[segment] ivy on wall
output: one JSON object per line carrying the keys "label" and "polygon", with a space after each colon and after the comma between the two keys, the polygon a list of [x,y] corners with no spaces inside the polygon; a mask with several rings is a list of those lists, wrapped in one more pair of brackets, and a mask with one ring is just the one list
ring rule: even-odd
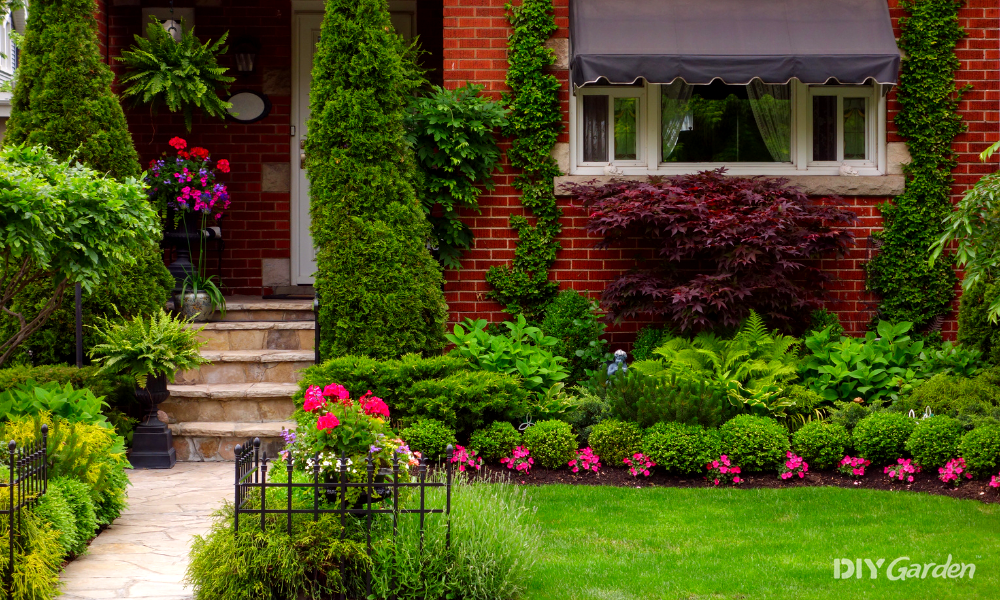
{"label": "ivy on wall", "polygon": [[555,259],[560,246],[556,239],[561,230],[560,218],[563,212],[557,206],[552,179],[561,173],[550,154],[562,129],[562,117],[559,104],[559,83],[556,77],[545,70],[555,62],[555,53],[544,44],[556,30],[551,0],[526,0],[517,8],[507,3],[508,19],[513,30],[508,43],[508,69],[506,82],[511,91],[503,97],[511,112],[503,134],[513,139],[507,154],[512,166],[521,171],[512,185],[522,193],[521,202],[533,218],[516,214],[509,220],[519,239],[513,261],[508,265],[490,267],[485,280],[493,287],[487,296],[503,305],[509,314],[524,313],[528,319],[539,320],[545,306],[555,295],[559,284],[548,279],[548,271]]}
{"label": "ivy on wall", "polygon": [[929,250],[943,232],[943,221],[952,209],[950,197],[953,170],[957,163],[952,147],[953,139],[966,129],[957,108],[963,90],[956,90],[954,75],[961,65],[954,52],[956,44],[965,34],[958,20],[958,10],[963,2],[954,0],[903,0],[899,6],[909,14],[900,19],[901,35],[898,45],[905,54],[897,91],[901,108],[895,119],[897,131],[906,138],[912,161],[906,168],[907,181],[903,194],[880,207],[885,221],[880,253],[867,264],[868,288],[882,296],[879,318],[895,321],[912,321],[917,328],[926,326],[939,316],[949,312],[956,280],[951,258],[928,265]]}

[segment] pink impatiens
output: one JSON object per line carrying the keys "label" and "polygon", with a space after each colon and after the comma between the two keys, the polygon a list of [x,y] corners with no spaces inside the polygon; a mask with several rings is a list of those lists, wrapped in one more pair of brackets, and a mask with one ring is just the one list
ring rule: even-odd
{"label": "pink impatiens", "polygon": [[910,483],[914,481],[913,475],[920,472],[921,467],[912,463],[911,459],[905,459],[899,458],[896,465],[891,465],[884,468],[884,474],[888,474],[891,479],[905,480]]}
{"label": "pink impatiens", "polygon": [[650,468],[654,467],[657,464],[641,453],[635,453],[631,459],[627,458],[623,459],[624,464],[630,467],[629,471],[632,476],[636,477],[640,474],[646,477],[650,477]]}
{"label": "pink impatiens", "polygon": [[967,472],[967,467],[964,458],[951,459],[943,468],[939,468],[939,479],[945,483],[952,483],[956,488],[960,485],[962,476],[968,479],[972,479],[972,474]]}
{"label": "pink impatiens", "polygon": [[871,464],[871,461],[865,459],[860,457],[851,457],[846,455],[838,464],[838,471],[844,475],[855,478],[859,478],[865,476],[865,468]]}
{"label": "pink impatiens", "polygon": [[741,484],[744,480],[739,477],[741,470],[740,466],[733,465],[727,455],[721,455],[719,459],[711,462],[705,466],[708,471],[707,479],[712,481],[713,485],[717,486],[721,483],[728,482],[735,484]]}
{"label": "pink impatiens", "polygon": [[572,472],[577,474],[580,470],[598,472],[601,466],[600,461],[600,457],[589,447],[582,450],[577,450],[576,457],[568,462],[568,466],[572,467]]}
{"label": "pink impatiens", "polygon": [[465,473],[466,467],[479,471],[483,465],[483,459],[477,456],[476,450],[468,449],[460,445],[456,445],[452,456],[451,463],[458,463],[458,470]]}
{"label": "pink impatiens", "polygon": [[534,461],[530,456],[530,452],[523,446],[517,446],[514,450],[512,456],[500,460],[501,463],[506,465],[508,469],[512,469],[525,474],[529,474]]}
{"label": "pink impatiens", "polygon": [[789,479],[796,475],[802,479],[808,471],[808,464],[800,457],[789,451],[786,455],[786,460],[783,467],[779,473],[779,477],[783,480]]}

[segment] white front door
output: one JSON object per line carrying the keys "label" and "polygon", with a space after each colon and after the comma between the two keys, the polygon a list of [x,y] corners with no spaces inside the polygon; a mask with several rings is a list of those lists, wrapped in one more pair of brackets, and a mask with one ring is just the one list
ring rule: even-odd
{"label": "white front door", "polygon": [[295,129],[292,147],[291,250],[291,275],[293,284],[312,284],[316,266],[316,252],[310,233],[310,208],[309,185],[303,165],[303,147],[307,134],[307,124],[309,117],[309,96],[313,58],[319,38],[323,15],[319,13],[297,13],[293,22],[293,90],[292,123]]}

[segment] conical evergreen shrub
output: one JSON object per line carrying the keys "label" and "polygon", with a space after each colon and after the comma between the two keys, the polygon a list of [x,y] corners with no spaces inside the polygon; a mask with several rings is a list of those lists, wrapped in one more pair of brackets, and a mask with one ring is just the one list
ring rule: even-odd
{"label": "conical evergreen shrub", "polygon": [[321,350],[325,357],[356,353],[377,358],[395,357],[408,353],[433,354],[443,348],[446,307],[443,299],[441,270],[425,246],[429,231],[412,183],[416,167],[412,152],[404,139],[403,112],[406,98],[414,84],[402,58],[403,43],[394,31],[384,0],[327,0],[320,41],[314,58],[306,155],[311,191],[311,232],[318,251],[315,284],[320,300]]}
{"label": "conical evergreen shrub", "polygon": [[103,60],[97,39],[96,4],[94,0],[32,0],[18,68],[18,78],[13,93],[11,114],[3,144],[44,145],[50,147],[57,158],[65,159],[72,155],[82,163],[117,179],[140,175],[140,166],[119,100],[111,89],[113,74]]}

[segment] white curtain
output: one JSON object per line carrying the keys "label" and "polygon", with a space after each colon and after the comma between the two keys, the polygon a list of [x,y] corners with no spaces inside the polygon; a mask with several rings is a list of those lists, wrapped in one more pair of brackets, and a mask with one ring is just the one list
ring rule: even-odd
{"label": "white curtain", "polygon": [[771,156],[777,162],[790,162],[791,122],[791,103],[790,84],[766,84],[755,77],[747,87],[750,105],[760,132]]}
{"label": "white curtain", "polygon": [[689,114],[688,102],[692,94],[692,87],[679,79],[672,83],[661,87],[661,160],[666,162],[675,149],[679,134],[683,127],[686,118]]}

